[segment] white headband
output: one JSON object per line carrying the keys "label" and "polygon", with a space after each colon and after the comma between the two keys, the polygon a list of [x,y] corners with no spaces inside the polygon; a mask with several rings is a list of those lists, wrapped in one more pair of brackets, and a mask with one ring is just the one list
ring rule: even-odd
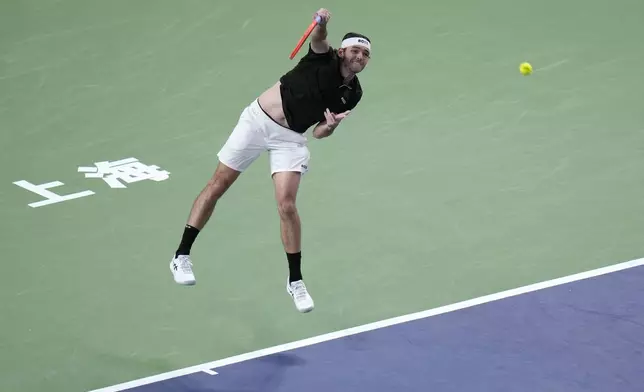
{"label": "white headband", "polygon": [[344,48],[352,46],[362,46],[366,48],[370,51],[371,51],[371,45],[369,41],[363,38],[359,37],[351,37],[342,41],[341,46],[341,48]]}

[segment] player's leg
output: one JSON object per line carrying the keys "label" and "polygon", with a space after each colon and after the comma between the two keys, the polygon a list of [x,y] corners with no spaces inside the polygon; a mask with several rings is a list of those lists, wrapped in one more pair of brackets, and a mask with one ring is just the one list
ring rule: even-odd
{"label": "player's leg", "polygon": [[[214,173],[209,181],[197,197],[194,202],[188,218],[187,225],[197,229],[202,230],[210,218],[217,202],[237,179],[241,173],[241,171],[233,169],[220,161]],[[186,244],[187,246],[180,246],[177,252],[180,254],[189,254],[191,244]]]}
{"label": "player's leg", "polygon": [[296,307],[299,311],[304,313],[313,310],[314,303],[304,283],[301,268],[301,222],[296,203],[298,189],[300,184],[301,173],[294,171],[284,171],[273,174],[273,179],[275,187],[275,194],[280,221],[281,238],[287,258],[289,274],[287,281],[287,291],[292,297]]}
{"label": "player's leg", "polygon": [[298,280],[302,280],[301,265],[301,223],[296,204],[297,193],[300,182],[301,173],[297,172],[278,172],[273,175],[273,180],[275,188],[275,195],[280,222],[280,231],[282,243],[287,256],[287,260],[289,265],[289,282],[293,282]]}
{"label": "player's leg", "polygon": [[307,172],[310,155],[303,138],[299,135],[291,135],[299,142],[283,141],[271,142],[270,158],[272,175],[275,188],[275,194],[280,221],[281,237],[287,259],[289,271],[287,283],[287,291],[293,298],[296,308],[301,312],[308,312],[314,309],[314,303],[304,283],[301,268],[302,251],[301,236],[302,226],[297,207],[297,195],[303,173]]}
{"label": "player's leg", "polygon": [[241,115],[238,123],[218,154],[219,163],[213,175],[194,201],[186,224],[183,233],[181,241],[170,264],[174,279],[178,284],[191,285],[197,283],[192,268],[193,264],[190,255],[192,247],[199,233],[205,226],[213,214],[216,204],[237,179],[243,171],[247,169],[259,156],[266,149],[266,145],[263,133],[259,131],[253,112],[247,107]]}

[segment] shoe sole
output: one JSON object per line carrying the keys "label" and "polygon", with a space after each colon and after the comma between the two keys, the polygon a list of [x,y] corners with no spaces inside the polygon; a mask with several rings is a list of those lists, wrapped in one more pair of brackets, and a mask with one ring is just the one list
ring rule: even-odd
{"label": "shoe sole", "polygon": [[315,308],[313,307],[309,308],[303,309],[296,309],[301,313],[308,313],[310,312]]}

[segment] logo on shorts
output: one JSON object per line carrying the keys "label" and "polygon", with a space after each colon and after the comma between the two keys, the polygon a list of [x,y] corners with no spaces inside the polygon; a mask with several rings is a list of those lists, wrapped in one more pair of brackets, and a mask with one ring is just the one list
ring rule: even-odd
{"label": "logo on shorts", "polygon": [[301,166],[302,169],[307,170],[308,170],[308,166],[303,164]]}

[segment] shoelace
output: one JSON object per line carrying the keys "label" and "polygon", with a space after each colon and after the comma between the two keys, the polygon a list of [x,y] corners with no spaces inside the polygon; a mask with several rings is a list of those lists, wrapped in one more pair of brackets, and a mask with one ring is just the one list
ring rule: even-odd
{"label": "shoelace", "polygon": [[182,272],[191,273],[192,271],[192,263],[188,257],[181,255],[178,258],[178,263],[182,271]]}
{"label": "shoelace", "polygon": [[303,283],[302,282],[298,282],[291,285],[294,295],[296,299],[303,299],[308,295],[307,290]]}

